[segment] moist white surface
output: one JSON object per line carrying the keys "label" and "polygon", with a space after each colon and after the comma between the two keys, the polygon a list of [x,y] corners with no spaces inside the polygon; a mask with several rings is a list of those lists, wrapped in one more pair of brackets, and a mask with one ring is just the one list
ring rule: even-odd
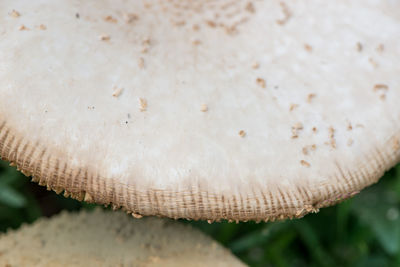
{"label": "moist white surface", "polygon": [[[396,1],[357,0],[328,2],[315,0],[280,3],[276,1],[145,1],[20,1],[2,0],[0,6],[0,122],[5,121],[8,128],[26,142],[44,147],[54,161],[66,162],[75,176],[80,169],[89,169],[100,181],[83,177],[93,188],[84,187],[82,191],[97,191],[96,183],[105,183],[101,190],[129,191],[153,192],[180,192],[184,195],[203,194],[219,197],[247,199],[246,209],[251,213],[261,212],[263,216],[277,211],[265,211],[277,203],[256,203],[269,193],[289,194],[288,209],[302,210],[304,203],[302,197],[290,197],[294,188],[303,187],[311,204],[353,193],[378,179],[383,171],[398,161],[399,153],[396,145],[399,135],[400,61],[400,4]],[[357,179],[346,185],[341,178],[351,171]],[[383,159],[377,163],[372,159],[377,150],[385,150]],[[111,201],[123,206],[131,200],[120,200],[116,197]],[[42,151],[32,149],[30,157],[39,158]],[[145,214],[158,213],[151,203]],[[169,209],[162,215],[179,216]]]}

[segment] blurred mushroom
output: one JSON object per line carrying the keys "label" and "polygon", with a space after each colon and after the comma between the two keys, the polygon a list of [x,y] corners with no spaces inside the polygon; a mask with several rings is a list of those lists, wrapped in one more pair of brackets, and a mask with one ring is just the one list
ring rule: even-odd
{"label": "blurred mushroom", "polygon": [[0,235],[0,259],[2,266],[138,266],[245,266],[226,249],[199,231],[181,223],[164,219],[148,218],[141,220],[135,220],[120,212],[108,212],[100,210],[91,212],[69,213],[65,212],[52,218],[41,219],[33,224],[24,226],[18,230],[10,231],[6,234]]}

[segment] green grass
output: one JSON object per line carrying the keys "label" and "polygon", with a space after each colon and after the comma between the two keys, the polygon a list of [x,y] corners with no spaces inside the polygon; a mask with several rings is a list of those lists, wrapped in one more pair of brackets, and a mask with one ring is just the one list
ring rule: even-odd
{"label": "green grass", "polygon": [[[228,248],[246,263],[252,266],[368,266],[400,266],[400,165],[385,174],[384,178],[377,184],[372,186],[353,198],[333,207],[322,209],[319,213],[308,215],[302,219],[270,223],[227,223],[187,222],[200,229]],[[17,228],[23,223],[30,223],[42,216],[50,216],[57,213],[61,210],[91,209],[93,206],[57,195],[31,182],[13,168],[9,167],[4,162],[0,162],[0,231],[4,232],[9,228]]]}

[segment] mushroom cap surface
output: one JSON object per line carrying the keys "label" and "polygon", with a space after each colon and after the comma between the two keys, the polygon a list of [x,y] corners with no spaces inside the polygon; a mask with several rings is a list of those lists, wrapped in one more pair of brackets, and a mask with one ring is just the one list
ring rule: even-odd
{"label": "mushroom cap surface", "polygon": [[40,219],[31,225],[24,225],[19,229],[0,235],[0,262],[6,266],[35,266],[39,267],[50,266],[60,267],[67,266],[183,266],[245,266],[226,249],[199,231],[187,225],[166,219],[153,218],[135,219],[121,212],[111,212],[98,209],[92,212],[69,213],[65,212],[52,218]]}
{"label": "mushroom cap surface", "polygon": [[247,220],[270,220],[299,217],[352,196],[377,180],[400,159],[400,37],[400,3],[396,1],[355,0],[321,1],[156,1],[112,0],[96,1],[66,0],[55,1],[1,0],[0,8],[0,157],[11,162],[41,185],[81,200],[120,207],[137,215],[159,215],[173,218]]}

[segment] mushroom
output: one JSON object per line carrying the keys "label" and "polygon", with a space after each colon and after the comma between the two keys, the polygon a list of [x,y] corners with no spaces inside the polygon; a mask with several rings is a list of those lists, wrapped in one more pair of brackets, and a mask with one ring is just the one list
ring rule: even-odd
{"label": "mushroom", "polygon": [[[143,1],[125,0],[89,1],[67,0],[53,1],[3,0],[0,5],[0,78],[0,155],[42,186],[73,198],[122,208],[135,216],[154,215],[178,218],[217,220],[271,220],[299,217],[352,196],[368,185],[377,182],[384,172],[400,161],[400,78],[399,71],[400,5],[399,1],[341,0],[332,2],[320,1],[188,1]],[[37,29],[36,25],[46,25],[46,30]],[[14,10],[21,16],[6,15]],[[115,96],[115,88],[124,88],[119,93]],[[20,24],[30,30],[19,31]]]}
{"label": "mushroom", "polygon": [[148,218],[141,220],[135,220],[120,212],[107,212],[99,209],[92,212],[69,213],[65,212],[52,218],[41,219],[32,225],[26,225],[19,229],[0,235],[0,255],[2,266],[245,266],[238,260],[229,251],[213,240],[199,231],[181,223],[164,219]]}

